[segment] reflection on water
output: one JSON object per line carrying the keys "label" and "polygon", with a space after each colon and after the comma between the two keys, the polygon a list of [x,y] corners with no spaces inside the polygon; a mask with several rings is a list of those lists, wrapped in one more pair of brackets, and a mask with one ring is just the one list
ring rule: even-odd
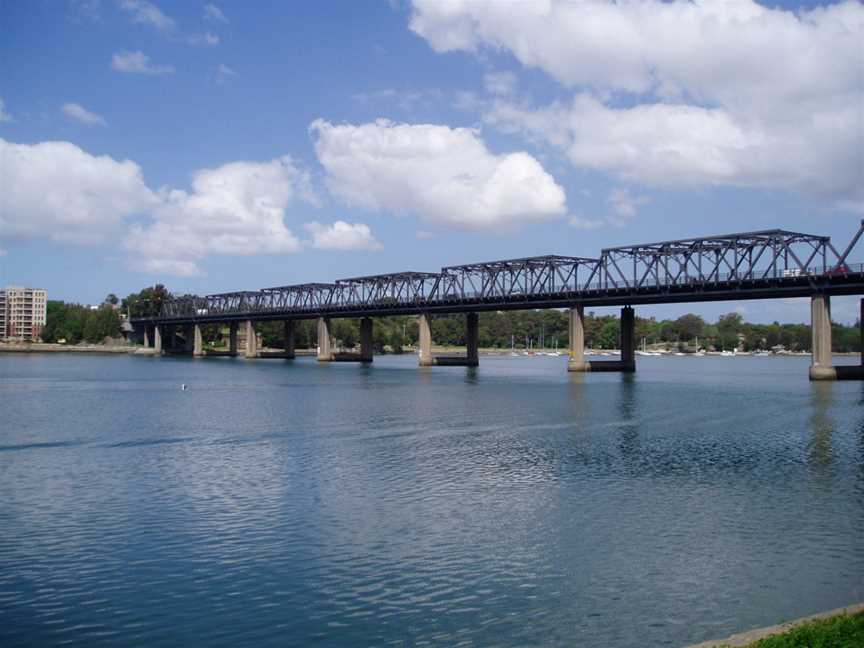
{"label": "reflection on water", "polygon": [[0,403],[6,422],[0,437],[0,641],[4,645],[366,645],[407,644],[636,646],[682,645],[864,599],[864,412],[861,383],[808,383],[806,359],[641,358],[637,375],[566,373],[566,358],[482,358],[480,368],[417,368],[415,356],[376,358],[374,366],[271,361],[61,357],[0,358]]}
{"label": "reflection on water", "polygon": [[817,381],[812,384],[812,389],[810,426],[812,431],[812,436],[809,446],[809,453],[808,460],[814,473],[830,478],[830,465],[832,461],[832,448],[831,441],[834,425],[831,415],[833,384]]}

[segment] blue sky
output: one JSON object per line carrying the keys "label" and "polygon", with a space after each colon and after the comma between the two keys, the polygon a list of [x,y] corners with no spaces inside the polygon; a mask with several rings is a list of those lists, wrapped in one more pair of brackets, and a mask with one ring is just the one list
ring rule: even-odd
{"label": "blue sky", "polygon": [[[123,295],[160,281],[176,292],[210,293],[403,270],[436,270],[446,264],[553,253],[592,256],[605,246],[778,227],[829,235],[844,246],[864,214],[864,6],[859,2],[758,4],[745,0],[699,4],[650,0],[616,5],[598,1],[530,3],[440,1],[293,3],[98,1],[0,3],[0,282],[46,287],[51,298],[97,303],[108,291]],[[807,321],[806,300],[649,308],[643,313],[672,317],[691,310],[711,317],[738,308],[752,321]],[[848,298],[834,303],[835,319],[853,321],[858,302]]]}

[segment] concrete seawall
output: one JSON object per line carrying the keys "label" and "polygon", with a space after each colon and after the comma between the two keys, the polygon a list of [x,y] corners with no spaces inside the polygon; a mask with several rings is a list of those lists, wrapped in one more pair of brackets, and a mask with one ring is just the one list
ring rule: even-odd
{"label": "concrete seawall", "polygon": [[30,343],[6,344],[0,343],[0,353],[93,353],[102,354],[133,353],[140,347],[118,346],[94,345],[71,345],[40,343]]}

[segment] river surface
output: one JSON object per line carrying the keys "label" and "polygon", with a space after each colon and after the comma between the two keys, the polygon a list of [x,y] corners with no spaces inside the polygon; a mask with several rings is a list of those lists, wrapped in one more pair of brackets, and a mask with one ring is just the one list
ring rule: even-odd
{"label": "river surface", "polygon": [[156,358],[21,354],[0,357],[0,646],[417,646],[679,646],[864,600],[864,383],[808,383],[808,358],[637,358],[638,374],[566,374],[566,358],[482,357],[480,368],[418,368],[414,356],[377,357],[372,367],[283,360]]}

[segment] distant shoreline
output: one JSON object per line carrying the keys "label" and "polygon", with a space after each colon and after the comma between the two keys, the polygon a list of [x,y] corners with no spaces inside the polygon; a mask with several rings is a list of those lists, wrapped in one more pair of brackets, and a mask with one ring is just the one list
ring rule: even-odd
{"label": "distant shoreline", "polygon": [[[94,344],[88,345],[68,345],[52,343],[0,343],[0,354],[7,353],[72,353],[154,355],[153,349],[137,345],[133,346],[103,345]],[[721,356],[719,352],[707,352],[703,355],[697,356],[691,352],[679,355],[671,351],[653,357],[803,357],[810,356],[810,352],[788,352],[776,354],[772,353],[767,356],[755,356],[750,352],[739,352],[734,356]],[[533,350],[526,354],[524,349],[516,350],[493,348],[481,348],[478,353],[483,356],[500,356],[527,357],[550,356],[555,350]],[[466,353],[465,347],[434,346],[432,350],[436,354],[457,353]],[[620,354],[618,350],[585,349],[585,356],[614,356]],[[317,353],[314,349],[298,349],[294,352],[299,356],[313,356]],[[411,355],[416,354],[416,349],[406,345],[401,355]],[[858,356],[859,352],[833,352],[833,356]],[[550,357],[567,357],[567,350],[558,349],[560,356]],[[265,348],[263,352],[282,352],[277,348]],[[392,353],[376,354],[374,355],[400,355]],[[240,350],[237,356],[242,356],[244,351]],[[226,350],[218,349],[220,354]]]}

